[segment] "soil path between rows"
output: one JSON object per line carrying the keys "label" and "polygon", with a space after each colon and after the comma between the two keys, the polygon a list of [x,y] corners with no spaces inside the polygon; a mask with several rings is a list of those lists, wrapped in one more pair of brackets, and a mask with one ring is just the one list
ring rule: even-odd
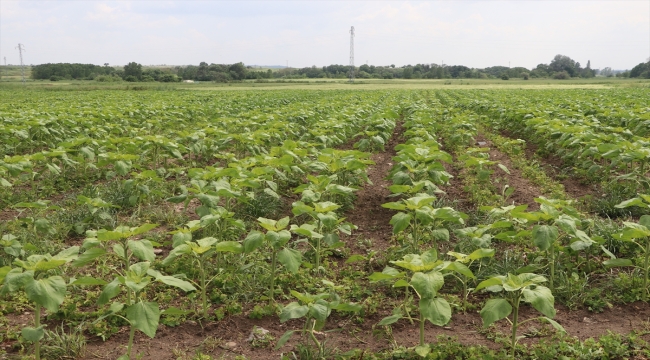
{"label": "soil path between rows", "polygon": [[[561,172],[566,166],[561,158],[551,154],[543,157],[537,155],[539,146],[527,140],[524,148],[527,159],[531,161],[538,161],[544,170],[549,176],[563,185],[568,196],[573,199],[579,199],[587,197],[597,196],[599,193],[598,186],[586,184],[574,176],[562,176]],[[508,132],[502,132],[501,135],[511,139],[518,139],[517,136]]]}
{"label": "soil path between rows", "polygon": [[[274,351],[275,341],[265,347],[255,347],[246,340],[254,326],[264,327],[277,341],[288,329],[300,329],[302,324],[299,320],[281,324],[276,316],[257,320],[239,315],[226,317],[223,321],[200,324],[190,321],[176,327],[161,326],[155,338],[151,339],[137,331],[133,354],[142,354],[144,359],[155,359],[159,360],[191,358],[198,351],[223,359],[234,359],[238,354],[250,359],[278,359],[284,354],[295,352],[297,342],[308,343],[308,337],[301,338],[297,333],[283,348]],[[407,320],[402,320],[392,326],[392,337],[374,325],[386,314],[366,316],[361,324],[334,315],[328,320],[327,331],[319,336],[319,340],[327,340],[327,347],[343,352],[353,349],[366,349],[371,352],[388,350],[395,345],[410,347],[418,344],[418,324],[411,325]],[[570,311],[562,306],[555,306],[558,310],[556,319],[566,330],[568,335],[583,340],[605,335],[610,331],[621,334],[626,334],[635,331],[645,333],[650,323],[650,304],[641,302],[617,306],[602,313],[591,313],[585,310]],[[501,346],[486,337],[478,311],[463,313],[454,313],[451,321],[445,328],[426,323],[426,342],[435,342],[439,335],[455,338],[461,343],[467,345],[483,345],[496,350]],[[123,353],[128,339],[128,330],[125,328],[105,342],[96,339],[89,342],[85,359],[114,359]],[[529,336],[520,341],[529,344],[540,341],[538,334],[546,333],[540,330],[551,325],[531,321],[521,328],[518,334]],[[510,332],[507,322],[501,321],[488,332],[492,335],[499,331],[506,338]],[[528,306],[522,305],[520,321],[541,315]],[[644,340],[650,340],[650,334],[642,335]]]}
{"label": "soil path between rows", "polygon": [[386,249],[390,246],[392,227],[389,223],[395,212],[380,205],[391,201],[389,197],[390,193],[389,186],[393,184],[387,177],[393,166],[392,158],[396,155],[395,146],[403,142],[403,129],[402,122],[398,120],[390,138],[387,142],[382,152],[373,153],[370,159],[376,163],[368,168],[367,173],[371,183],[367,184],[356,192],[356,199],[353,208],[346,213],[346,219],[359,228],[350,236],[346,237],[348,247],[357,254],[366,252],[357,243],[357,239],[369,240],[373,250],[380,252]]}
{"label": "soil path between rows", "polygon": [[497,167],[491,177],[494,184],[498,191],[502,190],[506,184],[514,190],[513,194],[506,200],[506,205],[516,204],[517,205],[528,204],[528,210],[538,210],[540,205],[533,200],[536,198],[544,195],[540,187],[525,177],[519,169],[515,167],[508,155],[498,150],[494,144],[482,134],[479,133],[476,137],[476,143],[478,147],[489,147],[489,160],[494,161],[503,165],[508,169],[509,174]]}

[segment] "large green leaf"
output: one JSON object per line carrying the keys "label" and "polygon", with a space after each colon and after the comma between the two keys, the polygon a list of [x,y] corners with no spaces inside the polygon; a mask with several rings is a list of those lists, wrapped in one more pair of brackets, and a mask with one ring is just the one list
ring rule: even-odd
{"label": "large green leaf", "polygon": [[[4,277],[4,282],[3,291],[11,292],[15,292],[20,290],[29,282],[33,281],[34,277],[34,271],[30,270],[23,272],[23,268],[13,268],[6,273]],[[6,267],[4,268],[6,272]]]}
{"label": "large green leaf", "polygon": [[558,236],[558,230],[555,226],[543,225],[537,225],[533,227],[532,234],[533,242],[540,250],[544,251],[550,248],[553,243],[557,240]]}
{"label": "large green leaf", "polygon": [[300,252],[294,249],[284,248],[277,253],[277,258],[280,263],[286,267],[288,271],[295,274],[298,270],[302,262],[302,256]]}
{"label": "large green leaf", "polygon": [[155,252],[154,254],[153,246],[149,240],[128,240],[127,245],[129,249],[130,249],[134,256],[141,260],[153,262],[155,259]]}
{"label": "large green leaf", "polygon": [[435,325],[439,326],[443,326],[447,324],[451,318],[452,314],[450,305],[445,299],[436,297],[437,298],[424,298],[420,299],[419,304],[419,309],[423,317],[428,320]]}
{"label": "large green leaf", "polygon": [[218,252],[226,252],[239,253],[243,252],[243,248],[241,244],[237,242],[233,241],[223,241],[225,242],[220,242],[215,245],[215,250]]}
{"label": "large green leaf", "polygon": [[102,255],[106,254],[106,250],[100,247],[94,247],[87,250],[79,256],[76,260],[72,262],[72,265],[76,267],[81,267],[86,265],[90,263]]}
{"label": "large green leaf", "polygon": [[69,262],[75,260],[78,256],[79,250],[79,246],[73,246],[63,250],[51,258],[54,260],[64,260],[65,262]]}
{"label": "large green leaf", "polygon": [[393,225],[393,234],[396,234],[406,229],[409,225],[411,221],[412,217],[410,214],[399,212],[392,217],[389,224]]}
{"label": "large green leaf", "polygon": [[58,309],[59,305],[63,302],[66,292],[66,284],[64,280],[61,276],[50,276],[52,277],[29,281],[25,285],[25,292],[29,300],[46,308],[51,313],[55,313]]}
{"label": "large green leaf", "polygon": [[483,320],[483,326],[486,327],[495,322],[507,317],[512,311],[512,307],[509,302],[505,299],[489,299],[485,304],[480,313]]}
{"label": "large green leaf", "polygon": [[111,299],[119,294],[120,290],[120,282],[118,278],[117,278],[112,281],[106,285],[104,287],[97,301],[97,305],[103,305],[108,303]]}
{"label": "large green leaf", "polygon": [[265,235],[259,231],[253,230],[246,237],[243,242],[243,249],[245,253],[249,253],[260,247],[263,243]]}
{"label": "large green leaf", "polygon": [[435,297],[440,289],[444,284],[444,277],[440,272],[436,271],[432,271],[427,273],[418,272],[414,273],[411,279],[410,284],[416,291],[421,298],[431,298]]}
{"label": "large green leaf", "polygon": [[524,288],[523,291],[524,299],[529,303],[536,309],[546,316],[550,318],[554,317],[556,313],[554,306],[554,297],[551,292],[551,290],[546,287],[537,285],[534,288],[530,287]]}
{"label": "large green leaf", "polygon": [[297,302],[292,302],[285,306],[282,310],[280,316],[280,320],[282,323],[292,319],[300,318],[306,315],[309,311],[309,307],[306,305],[301,305]]}
{"label": "large green leaf", "polygon": [[160,311],[157,303],[153,302],[139,302],[126,308],[126,316],[133,327],[143,332],[151,338],[154,338],[158,327],[160,316]]}
{"label": "large green leaf", "polygon": [[44,336],[44,326],[39,326],[38,328],[28,327],[22,328],[21,333],[22,337],[31,342],[35,342],[43,338]]}

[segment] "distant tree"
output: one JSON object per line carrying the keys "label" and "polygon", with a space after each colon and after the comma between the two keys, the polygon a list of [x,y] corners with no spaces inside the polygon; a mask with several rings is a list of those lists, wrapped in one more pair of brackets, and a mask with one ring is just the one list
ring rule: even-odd
{"label": "distant tree", "polygon": [[[124,66],[124,76],[126,81],[136,81],[141,79],[142,77],[142,65],[135,62],[130,62],[130,63]],[[136,79],[137,80],[128,80],[127,77],[128,77],[130,76]]]}
{"label": "distant tree", "polygon": [[612,67],[606,67],[602,69],[601,69],[599,73],[602,76],[607,77],[611,77],[613,76],[613,72],[611,68]]}
{"label": "distant tree", "polygon": [[413,68],[411,67],[405,67],[402,73],[402,77],[405,79],[411,79],[413,76]]}
{"label": "distant tree", "polygon": [[509,80],[509,77],[505,72],[501,77],[502,80]]}
{"label": "distant tree", "polygon": [[576,75],[576,69],[580,67],[579,62],[577,65],[578,67],[576,68],[576,62],[568,56],[558,54],[554,58],[549,65],[550,70],[556,73],[560,72],[565,71],[572,77]]}
{"label": "distant tree", "polygon": [[529,73],[525,72],[523,72],[522,74],[521,72],[521,77],[525,80],[529,80]]}
{"label": "distant tree", "polygon": [[630,77],[635,78],[644,77],[648,77],[647,74],[650,74],[650,61],[646,63],[641,63],[634,67],[630,72],[629,78]]}

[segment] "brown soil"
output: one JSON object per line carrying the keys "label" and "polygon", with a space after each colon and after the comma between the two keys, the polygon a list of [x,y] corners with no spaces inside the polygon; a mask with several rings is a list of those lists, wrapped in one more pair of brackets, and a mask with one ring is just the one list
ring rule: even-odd
{"label": "brown soil", "polygon": [[390,138],[385,146],[385,151],[372,154],[370,159],[376,163],[366,171],[372,184],[366,184],[363,188],[356,192],[356,200],[353,209],[346,213],[347,220],[359,227],[352,235],[346,238],[348,247],[355,253],[363,253],[355,240],[359,238],[370,240],[374,250],[379,251],[384,250],[390,246],[392,227],[389,223],[395,211],[384,208],[380,205],[394,200],[388,197],[391,193],[388,188],[392,184],[390,180],[386,179],[393,165],[392,158],[397,155],[394,147],[404,141],[401,137],[403,130],[402,123],[398,122]]}
{"label": "brown soil", "polygon": [[520,170],[513,165],[508,155],[504,154],[495,147],[490,140],[486,139],[482,134],[477,134],[476,141],[478,147],[489,147],[489,160],[498,162],[503,165],[509,170],[510,174],[507,173],[500,168],[496,168],[492,176],[493,182],[499,191],[506,184],[515,189],[514,193],[507,199],[507,203],[520,205],[524,204],[528,204],[528,210],[534,210],[539,209],[539,204],[534,201],[535,198],[544,195],[541,189],[535,184],[523,176]]}
{"label": "brown soil", "polygon": [[[544,157],[537,156],[538,146],[531,142],[527,141],[525,148],[526,157],[530,160],[534,160],[539,161],[543,169],[550,177],[564,185],[566,194],[573,199],[581,199],[587,197],[597,196],[599,193],[597,186],[586,184],[579,179],[571,176],[568,177],[560,176],[560,170],[566,167],[562,159],[554,155],[548,155]],[[507,132],[502,132],[501,135],[510,138],[514,139],[517,137]]]}
{"label": "brown soil", "polygon": [[[276,341],[288,330],[299,330],[302,326],[301,321],[290,321],[282,325],[275,316],[256,320],[239,315],[228,317],[222,321],[199,324],[189,321],[177,327],[160,326],[156,338],[152,339],[137,331],[133,354],[142,354],[144,359],[180,359],[183,354],[193,356],[197,350],[218,358],[231,359],[238,355],[244,355],[250,359],[278,359],[282,353],[287,354],[294,350],[298,342],[309,343],[310,339],[300,337],[299,333],[295,333],[290,341],[278,350],[274,350],[275,340],[267,347],[255,347],[246,341],[255,325],[267,329]],[[626,334],[632,331],[647,330],[650,324],[650,304],[639,302],[614,308],[601,313],[591,313],[585,310],[569,311],[561,306],[557,306],[558,311],[555,319],[564,327],[568,334],[581,340],[605,335],[609,331]],[[357,324],[348,318],[330,317],[325,332],[318,336],[319,340],[327,340],[327,346],[343,352],[353,349],[367,349],[370,353],[390,349],[393,345],[391,338],[381,331],[373,333],[373,327],[384,315],[365,316],[363,324]],[[426,340],[432,342],[440,335],[455,337],[460,343],[470,345],[483,345],[496,350],[501,346],[489,339],[482,327],[482,321],[478,312],[454,313],[449,326],[439,327],[426,323]],[[113,359],[124,353],[128,338],[128,329],[124,328],[106,342],[96,339],[89,342],[85,359]],[[406,320],[401,320],[392,327],[395,344],[410,347],[418,344],[418,323],[412,325]],[[518,334],[531,336],[521,341],[525,343],[534,343],[539,340],[535,334],[551,325],[532,321],[522,327]],[[540,315],[528,306],[522,305],[520,321]],[[494,329],[507,337],[510,331],[507,321],[499,321]],[[20,321],[27,322],[30,316],[21,316]],[[645,341],[650,340],[650,335],[643,335]]]}

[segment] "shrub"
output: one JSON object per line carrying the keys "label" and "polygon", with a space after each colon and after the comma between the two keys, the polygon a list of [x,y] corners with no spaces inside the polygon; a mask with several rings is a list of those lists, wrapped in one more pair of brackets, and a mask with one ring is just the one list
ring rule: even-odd
{"label": "shrub", "polygon": [[563,71],[559,72],[556,72],[554,75],[554,79],[570,79],[570,77],[571,77],[567,71]]}
{"label": "shrub", "polygon": [[509,76],[507,74],[503,74],[501,77],[502,80],[509,80]]}

